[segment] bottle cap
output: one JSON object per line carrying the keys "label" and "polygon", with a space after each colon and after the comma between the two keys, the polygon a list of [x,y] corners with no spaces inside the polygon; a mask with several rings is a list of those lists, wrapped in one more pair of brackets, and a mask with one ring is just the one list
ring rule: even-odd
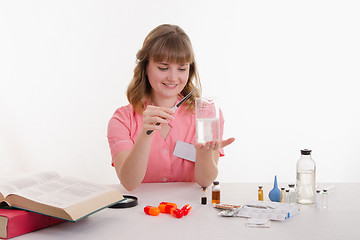
{"label": "bottle cap", "polygon": [[302,151],[301,149],[301,155],[310,155],[312,150],[307,149],[303,149]]}
{"label": "bottle cap", "polygon": [[214,181],[213,184],[215,185],[219,185],[219,181]]}

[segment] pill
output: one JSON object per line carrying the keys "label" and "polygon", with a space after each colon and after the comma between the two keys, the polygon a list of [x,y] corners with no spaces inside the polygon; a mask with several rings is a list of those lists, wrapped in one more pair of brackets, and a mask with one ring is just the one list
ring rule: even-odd
{"label": "pill", "polygon": [[192,207],[188,204],[186,204],[186,206],[185,204],[181,210],[183,211],[183,215],[185,216],[188,215],[188,214],[190,211]]}
{"label": "pill", "polygon": [[144,208],[144,212],[149,215],[156,216],[157,216],[161,213],[160,212],[159,208],[151,206],[147,206]]}
{"label": "pill", "polygon": [[159,208],[161,213],[170,213],[170,210],[173,208],[177,208],[177,205],[174,203],[165,202],[161,202],[158,207]]}
{"label": "pill", "polygon": [[182,218],[184,215],[183,211],[180,209],[176,208],[172,208],[170,212],[172,216],[176,217],[177,218]]}

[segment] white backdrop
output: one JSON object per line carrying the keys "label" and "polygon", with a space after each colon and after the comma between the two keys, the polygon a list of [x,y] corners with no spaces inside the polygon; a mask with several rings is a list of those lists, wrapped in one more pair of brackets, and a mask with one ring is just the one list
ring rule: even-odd
{"label": "white backdrop", "polygon": [[170,23],[179,25],[187,32],[193,43],[203,88],[203,95],[222,98],[225,121],[225,137],[235,137],[236,141],[225,149],[226,155],[219,162],[219,180],[229,182],[271,182],[276,173],[280,182],[294,182],[296,163],[303,148],[312,149],[317,166],[317,180],[323,182],[360,182],[360,107],[359,81],[360,77],[360,3],[356,1],[237,1],[196,1],[192,0],[172,1],[158,0],[144,1],[83,1],[16,0],[0,2],[0,173],[56,170],[63,175],[74,175],[103,183],[118,183],[114,169],[110,165],[111,160],[106,135],[107,123],[117,107],[127,104],[125,93],[135,65],[135,56],[148,32],[159,24]]}

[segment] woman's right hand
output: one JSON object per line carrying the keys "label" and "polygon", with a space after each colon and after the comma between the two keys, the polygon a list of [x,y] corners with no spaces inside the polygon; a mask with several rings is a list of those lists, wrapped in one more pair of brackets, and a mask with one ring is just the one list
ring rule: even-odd
{"label": "woman's right hand", "polygon": [[143,113],[143,124],[142,128],[147,132],[150,130],[160,130],[161,128],[161,124],[167,124],[169,120],[173,120],[174,118],[172,115],[176,112],[170,108],[161,107],[150,105],[148,105]]}

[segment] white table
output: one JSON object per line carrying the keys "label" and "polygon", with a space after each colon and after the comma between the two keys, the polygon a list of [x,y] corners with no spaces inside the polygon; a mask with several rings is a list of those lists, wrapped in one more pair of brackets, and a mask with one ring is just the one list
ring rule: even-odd
{"label": "white table", "polygon": [[[314,205],[299,205],[300,210],[299,214],[282,222],[272,221],[270,228],[250,228],[245,225],[246,219],[238,217],[222,217],[218,215],[219,211],[210,205],[200,205],[201,189],[196,183],[163,183],[153,184],[143,184],[137,189],[129,194],[119,185],[114,185],[114,187],[121,189],[123,193],[137,196],[139,200],[138,206],[126,209],[105,209],[77,223],[68,222],[31,233],[17,237],[16,240],[27,239],[83,239],[154,239],[158,240],[193,239],[279,239],[283,240],[288,239],[309,239],[313,240],[318,239],[324,240],[335,239],[360,239],[360,222],[359,191],[360,183],[350,184],[318,184],[322,186],[336,185],[335,190],[329,193],[328,209],[315,210]],[[245,183],[221,183],[221,199],[223,203],[244,204],[257,199],[257,184]],[[189,204],[193,207],[191,212],[188,216],[178,219],[168,214],[161,214],[157,217],[146,215],[142,209],[147,205],[157,206],[162,201],[174,202],[181,208],[184,204]],[[268,201],[267,195],[272,186],[264,184],[264,199]],[[209,188],[208,193],[208,202],[212,201]]]}

